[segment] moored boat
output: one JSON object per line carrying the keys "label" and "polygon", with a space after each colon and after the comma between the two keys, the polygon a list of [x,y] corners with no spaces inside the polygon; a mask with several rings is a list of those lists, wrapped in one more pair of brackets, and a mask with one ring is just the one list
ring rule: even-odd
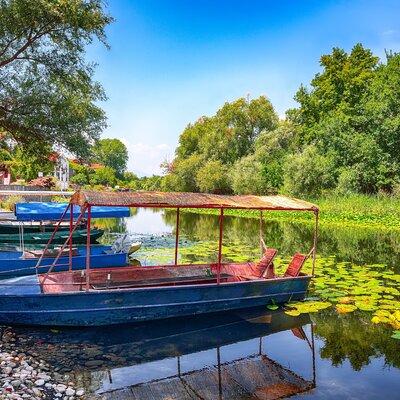
{"label": "moored boat", "polygon": [[[0,243],[21,243],[21,234],[24,244],[45,244],[49,241],[53,234],[53,232],[37,232],[33,233],[11,234],[0,234]],[[73,239],[74,243],[86,243],[87,241],[88,231],[85,229],[76,229],[73,233]],[[62,230],[55,233],[52,239],[52,244],[60,244],[64,243],[66,239],[69,235],[69,231]],[[90,233],[90,239],[91,243],[96,243],[99,238],[103,235],[104,231],[100,229],[92,229]]]}
{"label": "moored boat", "polygon": [[[253,307],[272,303],[281,304],[291,300],[302,300],[305,296],[315,267],[318,208],[310,203],[281,196],[228,196],[204,194],[147,192],[125,193],[102,193],[82,191],[71,197],[70,207],[81,206],[82,214],[87,212],[87,230],[90,235],[91,206],[165,207],[177,209],[176,247],[174,265],[145,267],[90,269],[90,240],[88,236],[86,270],[80,271],[54,272],[51,267],[47,273],[0,282],[0,322],[10,324],[55,325],[83,326],[92,325],[106,325],[160,319]],[[276,276],[273,267],[273,259],[277,251],[268,248],[260,261],[249,263],[222,263],[223,214],[225,209],[239,209],[297,211],[313,212],[316,218],[316,227],[312,247],[307,255],[296,253],[283,276]],[[204,265],[178,265],[179,209],[184,208],[211,208],[220,210],[220,224],[218,258],[216,263]],[[307,257],[312,257],[313,270],[311,275],[302,273],[301,269]],[[71,229],[70,234],[61,248],[60,253],[69,245],[75,230]]]}
{"label": "moored boat", "polygon": [[[31,275],[46,272],[55,259],[58,254],[58,250],[56,248],[51,251],[47,250],[47,254],[43,259],[40,266],[36,268],[39,257],[43,254],[43,250],[7,251],[0,251],[0,279],[4,279],[18,276]],[[91,264],[93,268],[100,268],[112,265],[122,267],[127,265],[127,252],[116,253],[112,251],[111,246],[93,245],[90,250]],[[85,268],[86,262],[86,246],[75,248],[71,260],[71,268],[74,270],[80,270]],[[69,269],[69,256],[68,252],[64,252],[58,260],[54,269],[55,272],[66,271]]]}

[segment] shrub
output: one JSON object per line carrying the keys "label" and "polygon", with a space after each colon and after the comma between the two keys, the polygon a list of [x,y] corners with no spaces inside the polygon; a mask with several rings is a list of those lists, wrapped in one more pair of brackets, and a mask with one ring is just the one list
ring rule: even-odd
{"label": "shrub", "polygon": [[15,205],[18,203],[24,202],[25,200],[22,196],[16,195],[11,195],[5,200],[1,203],[1,207],[6,210],[10,211],[14,211],[15,209]]}
{"label": "shrub", "polygon": [[228,176],[228,168],[218,160],[213,161],[209,161],[200,169],[196,175],[196,181],[197,185],[202,192],[215,193],[224,193],[231,192]]}
{"label": "shrub", "polygon": [[334,174],[335,168],[333,157],[320,154],[315,146],[311,145],[306,147],[304,151],[297,155],[292,155],[288,156],[284,169],[284,190],[292,195],[299,196],[305,195],[315,197],[320,196],[324,190],[334,187],[335,182],[335,178]]}

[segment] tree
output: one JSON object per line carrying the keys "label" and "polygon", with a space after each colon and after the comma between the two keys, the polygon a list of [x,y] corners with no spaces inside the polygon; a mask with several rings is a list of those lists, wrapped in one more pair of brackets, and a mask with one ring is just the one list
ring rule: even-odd
{"label": "tree", "polygon": [[196,182],[201,192],[216,193],[226,193],[230,191],[230,186],[228,177],[227,173],[228,173],[227,167],[219,160],[209,161],[197,172],[196,178]]}
{"label": "tree", "polygon": [[255,155],[249,155],[244,157],[243,157],[236,162],[233,167],[231,177],[231,185],[235,194],[265,194],[268,190],[263,172],[263,165],[257,159]]}
{"label": "tree", "polygon": [[285,165],[284,178],[284,189],[290,194],[297,196],[309,195],[315,197],[320,196],[324,190],[333,188],[335,184],[334,167],[334,157],[320,154],[315,146],[310,145],[300,154],[293,154],[289,156]]}
{"label": "tree", "polygon": [[104,91],[98,83],[93,80],[93,65],[85,61],[85,47],[96,39],[105,44],[105,26],[113,20],[104,12],[101,0],[0,0],[0,129],[21,146],[40,153],[44,145],[59,145],[80,156],[87,156],[90,143],[99,137],[100,133],[105,126],[105,114],[97,105],[98,101],[105,99]]}
{"label": "tree", "polygon": [[94,160],[104,165],[113,169],[116,173],[118,177],[122,178],[127,166],[128,158],[128,152],[126,147],[120,140],[116,139],[102,139],[97,141],[93,148],[93,156]]}
{"label": "tree", "polygon": [[110,167],[107,166],[96,169],[90,176],[90,179],[89,184],[94,185],[115,186],[117,179],[115,174],[115,170]]}
{"label": "tree", "polygon": [[[254,152],[256,139],[261,133],[276,128],[278,124],[278,118],[270,102],[264,95],[251,101],[242,98],[230,103],[225,103],[212,117],[201,117],[194,123],[187,126],[180,136],[175,158],[168,166],[163,184],[168,190],[193,191],[203,190],[207,191],[231,192],[230,182],[226,175],[229,168],[240,159]],[[207,175],[214,181],[209,185],[204,181]],[[212,172],[209,166],[214,166],[218,169]]]}

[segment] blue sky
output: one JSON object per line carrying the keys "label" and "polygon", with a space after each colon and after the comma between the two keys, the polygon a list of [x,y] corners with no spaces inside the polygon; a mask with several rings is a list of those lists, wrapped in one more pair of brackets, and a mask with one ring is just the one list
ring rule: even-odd
{"label": "blue sky", "polygon": [[141,176],[160,172],[159,165],[163,160],[172,158],[180,134],[187,124],[196,120],[203,115],[212,115],[224,102],[248,95],[252,98],[265,95],[270,99],[279,115],[283,116],[286,109],[295,106],[293,96],[301,83],[308,84],[319,68],[319,58],[336,46],[348,50],[359,41],[382,57],[385,49],[400,51],[400,1],[287,1],[229,0],[108,0],[108,10],[116,20],[107,30],[110,51],[99,45],[90,47],[87,58],[98,63],[96,78],[104,87],[109,99],[101,105],[107,113],[109,126],[102,136],[119,138],[127,145],[130,157],[128,168]]}

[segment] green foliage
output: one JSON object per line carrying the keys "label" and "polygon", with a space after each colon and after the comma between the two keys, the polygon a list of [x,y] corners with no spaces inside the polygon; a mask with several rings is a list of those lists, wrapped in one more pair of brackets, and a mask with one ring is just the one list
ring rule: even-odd
{"label": "green foliage", "polygon": [[[297,196],[317,197],[332,191],[340,195],[389,193],[397,191],[400,180],[400,60],[400,54],[387,52],[386,62],[382,62],[361,44],[356,44],[350,52],[335,47],[331,54],[323,55],[320,60],[322,69],[312,80],[309,88],[302,85],[294,96],[300,107],[288,111],[286,121],[279,121],[269,101],[264,96],[249,102],[244,99],[225,104],[214,116],[202,118],[187,127],[180,137],[175,159],[168,167],[164,183],[165,190],[199,191],[197,190],[261,194],[282,192]],[[223,177],[222,165],[228,167],[229,178],[228,185]],[[221,162],[214,172],[207,164],[215,161]],[[214,180],[207,184],[206,179]]]}
{"label": "green foliage", "polygon": [[196,182],[201,192],[216,193],[227,193],[230,189],[228,175],[228,167],[218,160],[213,161],[209,161],[202,166],[196,175]]}
{"label": "green foliage", "polygon": [[29,181],[38,177],[38,173],[41,172],[45,175],[52,174],[54,165],[49,159],[49,155],[52,149],[48,146],[42,146],[42,152],[40,153],[30,151],[19,146],[4,146],[0,151],[0,165],[3,165],[9,169],[14,180],[18,180],[21,179],[25,181]]}
{"label": "green foliage", "polygon": [[240,158],[234,165],[231,172],[231,186],[235,194],[263,194],[270,191],[264,175],[264,167],[257,159],[255,155],[251,155]]}
{"label": "green foliage", "polygon": [[97,101],[105,99],[105,95],[100,85],[93,80],[93,65],[85,61],[85,47],[96,39],[105,44],[105,34],[104,29],[112,20],[103,10],[102,0],[35,0],[2,0],[0,4],[0,129],[21,146],[40,153],[44,145],[59,144],[73,153],[83,156],[88,154],[91,142],[98,137],[105,125],[105,114],[97,105]]}
{"label": "green foliage", "polygon": [[17,203],[24,202],[25,200],[22,196],[16,195],[10,195],[12,196],[8,196],[5,200],[0,203],[1,208],[8,211],[13,211],[15,210],[15,206]]}
{"label": "green foliage", "polygon": [[127,166],[128,158],[128,152],[126,147],[124,143],[117,139],[102,139],[97,141],[93,147],[93,155],[94,161],[101,163],[105,166],[113,169],[118,177],[122,178]]}
{"label": "green foliage", "polygon": [[286,191],[296,196],[308,195],[315,196],[319,196],[324,189],[329,189],[333,187],[335,178],[332,174],[334,167],[334,159],[332,156],[319,154],[316,146],[310,145],[303,150],[299,155],[295,154],[288,156],[284,172],[284,187]]}
{"label": "green foliage", "polygon": [[[196,123],[188,125],[180,137],[175,159],[167,168],[167,174],[164,181],[165,190],[186,191],[203,191],[225,193],[233,192],[230,181],[226,175],[233,165],[241,159],[254,153],[256,140],[262,133],[275,129],[278,124],[278,118],[269,100],[265,96],[249,101],[241,98],[231,103],[225,103],[213,116],[200,118]],[[206,179],[213,180],[206,183]]]}
{"label": "green foliage", "polygon": [[89,184],[94,185],[115,186],[117,182],[115,171],[113,168],[107,166],[96,169],[90,176]]}

